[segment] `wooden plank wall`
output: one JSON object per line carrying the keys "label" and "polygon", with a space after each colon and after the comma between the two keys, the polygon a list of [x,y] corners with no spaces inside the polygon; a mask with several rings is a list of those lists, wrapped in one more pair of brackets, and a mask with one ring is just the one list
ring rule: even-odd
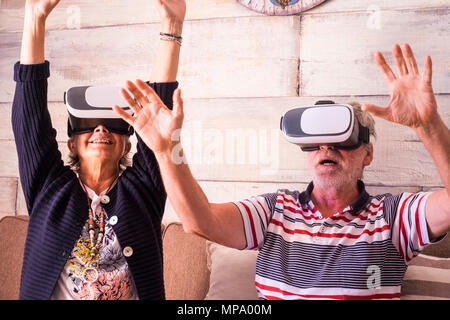
{"label": "wooden plank wall", "polygon": [[[385,105],[389,99],[384,81],[373,61],[373,53],[378,50],[386,54],[391,63],[390,49],[394,43],[410,42],[422,69],[424,56],[431,55],[433,62],[433,82],[441,115],[450,126],[449,93],[450,56],[449,51],[449,4],[447,0],[378,0],[330,0],[304,14],[287,17],[268,17],[248,10],[233,0],[189,0],[184,33],[179,79],[185,101],[186,117],[182,137],[192,170],[210,199],[217,202],[236,200],[281,188],[303,189],[310,180],[305,154],[282,139],[279,130],[279,120],[284,111],[296,105],[310,104],[325,98],[341,102],[354,100]],[[74,85],[99,84],[122,85],[126,79],[147,78],[151,71],[159,30],[158,15],[151,0],[124,1],[118,0],[66,0],[61,2],[47,22],[46,58],[51,62],[51,76],[49,80],[49,106],[61,151],[66,156],[66,112],[62,100],[64,90]],[[432,190],[442,186],[433,161],[412,130],[377,119],[374,163],[365,170],[365,181],[371,193]],[[19,59],[24,0],[0,0],[0,216],[27,214],[18,177],[17,158],[10,122],[14,85],[12,78],[13,64]],[[165,221],[177,219],[168,205]]]}

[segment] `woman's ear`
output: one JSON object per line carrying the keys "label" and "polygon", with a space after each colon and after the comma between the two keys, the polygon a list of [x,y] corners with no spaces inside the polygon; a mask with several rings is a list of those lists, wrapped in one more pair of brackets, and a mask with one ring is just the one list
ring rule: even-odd
{"label": "woman's ear", "polygon": [[131,143],[128,138],[125,145],[125,148],[123,156],[127,155],[130,152],[132,144]]}
{"label": "woman's ear", "polygon": [[72,137],[70,137],[67,141],[67,145],[69,149],[72,156],[75,157],[77,156],[76,147],[76,139]]}

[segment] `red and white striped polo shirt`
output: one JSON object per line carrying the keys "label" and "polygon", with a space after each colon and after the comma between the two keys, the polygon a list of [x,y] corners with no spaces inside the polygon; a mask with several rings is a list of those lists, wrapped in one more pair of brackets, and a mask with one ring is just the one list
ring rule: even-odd
{"label": "red and white striped polo shirt", "polygon": [[280,190],[276,193],[257,196],[243,201],[234,202],[240,210],[243,219],[247,244],[246,249],[260,249],[257,261],[255,282],[260,299],[400,299],[401,284],[409,261],[419,253],[429,241],[425,216],[425,204],[430,193],[404,193],[397,195],[386,194],[373,197],[367,194],[362,181],[358,181],[360,192],[359,199],[352,205],[325,219],[309,199],[313,188],[312,182],[304,192]]}

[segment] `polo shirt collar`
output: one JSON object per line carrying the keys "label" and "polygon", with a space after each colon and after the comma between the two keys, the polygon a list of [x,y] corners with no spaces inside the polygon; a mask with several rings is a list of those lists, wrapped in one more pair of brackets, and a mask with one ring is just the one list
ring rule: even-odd
{"label": "polo shirt collar", "polygon": [[[365,188],[365,184],[361,180],[357,180],[357,185],[359,193],[358,197],[354,203],[350,205],[350,209],[355,213],[358,213],[365,208],[370,197]],[[311,181],[308,186],[306,190],[299,194],[299,200],[302,205],[302,206],[307,205],[307,203],[311,200],[311,196],[314,186],[312,181]]]}

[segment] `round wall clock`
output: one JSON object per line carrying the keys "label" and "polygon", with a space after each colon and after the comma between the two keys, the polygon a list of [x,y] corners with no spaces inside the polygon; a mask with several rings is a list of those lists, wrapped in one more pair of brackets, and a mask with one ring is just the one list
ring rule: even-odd
{"label": "round wall clock", "polygon": [[293,15],[310,9],[320,4],[327,0],[236,0],[241,4],[250,9],[257,12],[268,15]]}

